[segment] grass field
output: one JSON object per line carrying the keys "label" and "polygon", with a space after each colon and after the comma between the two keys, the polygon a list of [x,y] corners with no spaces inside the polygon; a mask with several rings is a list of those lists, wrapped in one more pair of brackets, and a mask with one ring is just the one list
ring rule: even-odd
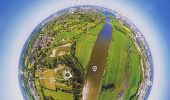
{"label": "grass field", "polygon": [[44,85],[42,85],[46,88],[53,90],[57,89],[56,88],[55,82],[53,83],[50,82],[50,79],[55,77],[55,73],[54,70],[47,70],[43,72],[43,79],[44,77],[43,81]]}
{"label": "grass field", "polygon": [[118,22],[116,21],[112,21],[112,24],[114,28],[113,37],[109,51],[108,61],[106,67],[104,78],[102,84],[102,86],[106,86],[110,84],[112,84],[115,86],[110,89],[102,91],[101,90],[101,94],[99,98],[101,100],[114,100],[118,99],[122,94],[124,98],[124,100],[129,100],[136,92],[138,88],[138,83],[139,83],[141,79],[140,78],[140,57],[137,53],[137,51],[133,42],[129,36],[126,34],[129,34],[127,30],[125,30],[123,26]]}
{"label": "grass field", "polygon": [[[53,47],[56,46],[57,41],[62,41],[60,40],[65,39],[67,41],[73,42],[75,39],[72,38],[77,38],[75,54],[77,55],[75,55],[79,60],[84,69],[86,69],[86,67],[90,58],[91,53],[95,42],[98,36],[98,35],[102,29],[104,25],[105,22],[104,21],[97,25],[96,23],[96,27],[90,29],[83,32],[82,30],[77,30],[73,32],[62,32],[56,36],[54,40],[52,42],[51,48],[55,48]],[[82,22],[80,26],[84,26],[86,27],[82,27],[86,29],[86,28],[91,26],[95,26],[95,24],[94,23],[84,22],[83,24]],[[49,54],[51,53],[50,51]]]}
{"label": "grass field", "polygon": [[[37,27],[35,33],[28,42],[28,46],[26,52],[23,59],[25,63],[25,69],[24,73],[28,73],[28,78],[24,84],[27,86],[29,84],[27,80],[32,78],[31,86],[29,87],[27,92],[32,99],[40,97],[42,100],[66,100],[81,99],[81,94],[84,81],[84,76],[88,62],[89,61],[94,44],[99,34],[103,27],[105,22],[104,23],[105,18],[102,14],[95,11],[82,11],[77,10],[73,13],[63,13],[59,16],[57,15],[54,19],[50,20],[46,23],[41,27]],[[63,64],[67,65],[65,69],[60,70],[56,71],[58,64]],[[72,73],[71,74],[70,78],[67,78],[68,72]]]}
{"label": "grass field", "polygon": [[[35,75],[40,78],[38,79],[39,78],[35,79],[35,83],[37,91],[38,92],[40,97],[42,98],[40,99],[44,99],[44,96],[49,96],[57,98],[57,100],[62,100],[60,99],[62,95],[65,96],[63,95],[69,96],[70,93],[66,93],[61,91],[57,91],[56,88],[61,88],[65,90],[72,90],[72,86],[70,85],[68,86],[62,83],[58,82],[57,83],[57,79],[55,82],[51,82],[50,80],[51,78],[55,78],[59,73],[54,73],[56,72],[52,69],[48,69],[46,70],[40,74],[40,72],[37,71],[37,73],[36,71],[37,75]],[[42,76],[38,76],[38,74],[39,72],[39,75],[43,75]],[[47,92],[44,92],[45,91]]]}
{"label": "grass field", "polygon": [[76,49],[76,57],[78,58],[84,69],[88,69],[86,68],[91,55],[91,53],[93,49],[94,44],[98,36],[98,35],[102,29],[104,25],[104,22],[100,24],[94,28],[86,32],[88,33],[84,34],[81,34],[80,37],[77,42]]}
{"label": "grass field", "polygon": [[51,97],[55,100],[75,100],[73,98],[73,94],[69,93],[61,92],[62,91],[56,92],[58,91],[52,91],[47,89],[43,89],[44,94],[46,97],[50,96]]}

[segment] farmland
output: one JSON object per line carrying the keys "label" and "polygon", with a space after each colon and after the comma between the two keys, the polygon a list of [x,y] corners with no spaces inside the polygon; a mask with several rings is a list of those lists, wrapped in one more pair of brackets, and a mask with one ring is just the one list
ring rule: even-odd
{"label": "farmland", "polygon": [[99,33],[103,27],[104,23],[105,23],[104,16],[98,12],[84,11],[75,11],[74,14],[69,12],[65,13],[60,16],[56,17],[56,19],[50,22],[46,25],[33,36],[28,45],[28,47],[24,57],[25,61],[24,78],[25,82],[29,84],[25,83],[29,92],[31,93],[28,95],[33,99],[54,99],[65,100],[80,99],[84,82],[85,77],[85,73],[87,69],[87,65],[94,45]]}
{"label": "farmland", "polygon": [[114,34],[112,40],[112,41],[109,52],[108,61],[106,67],[105,73],[102,85],[102,90],[103,88],[100,98],[100,100],[108,100],[120,98],[125,98],[123,99],[127,100],[131,98],[131,96],[135,95],[139,85],[137,84],[141,81],[140,64],[140,55],[138,55],[137,51],[134,44],[133,43],[132,39],[129,36],[130,33],[124,29],[123,25],[122,25],[114,19],[113,18],[112,24],[114,28],[113,33]]}
{"label": "farmland", "polygon": [[150,78],[151,72],[151,62],[149,57],[151,53],[146,50],[149,50],[143,37],[136,28],[125,19],[117,16],[113,12],[108,9],[100,7],[92,6],[78,6],[69,8],[59,11],[43,21],[32,33],[25,44],[24,49],[21,55],[21,59],[19,67],[20,71],[19,79],[24,98],[27,100],[118,100],[138,100],[144,99],[150,86],[152,83]]}

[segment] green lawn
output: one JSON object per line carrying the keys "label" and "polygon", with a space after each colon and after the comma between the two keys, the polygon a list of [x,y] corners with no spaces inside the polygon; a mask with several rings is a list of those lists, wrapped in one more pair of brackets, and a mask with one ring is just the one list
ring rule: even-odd
{"label": "green lawn", "polygon": [[[114,100],[118,98],[118,95],[121,95],[119,94],[124,93],[124,100],[129,100],[131,96],[135,94],[138,88],[138,84],[140,81],[140,60],[139,62],[140,57],[137,53],[137,51],[131,39],[127,34],[129,34],[128,31],[125,30],[121,24],[115,21],[112,21],[112,26],[113,24],[114,28],[113,36],[110,48],[108,54],[109,52],[108,61],[106,67],[106,68],[103,81],[102,84],[103,86],[107,86],[109,84],[114,84],[114,86],[112,90],[106,90],[101,92],[99,99],[102,100]],[[131,52],[128,52],[128,48],[130,48]]]}
{"label": "green lawn", "polygon": [[93,47],[98,36],[98,35],[102,29],[104,25],[104,22],[100,24],[94,28],[88,31],[84,34],[81,34],[77,42],[76,49],[76,57],[78,58],[84,69],[88,69],[86,68],[91,55],[91,53],[93,49]]}
{"label": "green lawn", "polygon": [[[91,11],[83,12],[78,10],[72,14],[73,13],[67,13],[57,16],[51,20],[47,22],[44,26],[35,31],[36,32],[31,38],[28,42],[28,46],[26,52],[23,57],[23,61],[26,62],[25,65],[24,73],[28,74],[27,78],[33,78],[34,84],[36,87],[36,91],[42,100],[50,99],[54,98],[54,100],[72,100],[77,98],[78,97],[74,98],[74,97],[79,95],[79,93],[81,97],[81,92],[82,88],[77,88],[77,86],[82,87],[84,85],[79,83],[84,83],[82,82],[84,81],[80,82],[80,78],[84,78],[84,72],[83,72],[76,74],[77,70],[82,70],[79,68],[75,68],[80,66],[80,62],[83,66],[85,70],[87,65],[90,58],[93,47],[98,35],[102,29],[105,22],[103,21],[105,20],[104,16],[99,13],[95,11]],[[64,87],[60,86],[61,87],[57,92],[55,88],[56,84],[59,88],[60,82],[63,83],[67,81],[68,80],[60,80],[59,83],[58,84],[51,83],[50,84],[49,79],[54,78],[52,77],[56,75],[50,74],[48,74],[53,72],[50,72],[44,76],[48,76],[47,78],[39,80],[38,77],[33,77],[29,75],[30,71],[33,75],[36,70],[41,70],[44,74],[44,70],[56,68],[59,64],[65,64],[70,68],[73,73],[73,78],[69,79],[71,81],[73,80],[75,84],[70,84],[72,85],[67,87],[63,86]],[[35,99],[32,93],[27,81],[29,79],[24,79],[24,86],[25,84],[27,94],[29,95],[31,100]],[[61,91],[64,90],[63,91],[69,90],[69,92],[74,89],[73,93],[66,93]],[[59,72],[62,76],[63,79],[63,72]],[[62,56],[59,56],[58,53],[63,54]],[[32,62],[36,62],[33,66]],[[66,45],[64,44],[72,44],[70,45]],[[45,75],[43,74],[39,74],[43,76]],[[52,54],[56,56],[51,56]],[[73,69],[73,65],[74,63],[74,67]],[[75,53],[76,55],[73,54]],[[72,59],[73,61],[70,60]]]}
{"label": "green lawn", "polygon": [[51,96],[51,97],[55,99],[53,100],[74,100],[73,95],[74,94],[68,93],[67,93],[59,91],[58,92],[56,91],[52,91],[47,89],[43,89],[45,97],[46,96],[47,98],[47,96]]}
{"label": "green lawn", "polygon": [[[63,32],[57,35],[55,39],[52,42],[52,47],[51,47],[52,49],[54,45],[55,47],[57,43],[57,41],[61,41],[61,39],[71,40],[72,39],[76,37],[78,37],[76,44],[76,52],[75,50],[76,54],[75,52],[76,55],[74,55],[78,58],[84,69],[86,69],[86,67],[90,58],[91,53],[95,42],[98,36],[98,35],[102,29],[104,25],[105,22],[103,21],[102,23],[91,29],[86,31],[84,31],[84,34],[82,31],[78,30],[74,32]],[[91,24],[90,22],[89,24]]]}

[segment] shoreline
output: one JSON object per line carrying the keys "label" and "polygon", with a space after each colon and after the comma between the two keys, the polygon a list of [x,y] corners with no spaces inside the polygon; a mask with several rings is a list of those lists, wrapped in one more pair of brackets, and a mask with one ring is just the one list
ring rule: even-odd
{"label": "shoreline", "polygon": [[[140,56],[145,56],[143,57],[147,60],[140,63],[144,65],[140,68],[142,68],[143,75],[143,81],[140,86],[139,85],[137,96],[138,94],[138,99],[142,99],[147,100],[147,98],[148,98],[151,91],[154,77],[154,68],[153,70],[154,66],[153,63],[152,56],[149,46],[145,38],[140,30],[131,22],[125,17],[124,16],[120,16],[120,20],[125,20],[122,22],[125,22],[132,31],[133,29],[134,35],[136,35],[133,39],[135,46],[137,49],[139,53],[144,54]],[[138,41],[142,42],[143,46],[142,49],[139,45]],[[146,77],[147,75],[147,79],[144,79]]]}

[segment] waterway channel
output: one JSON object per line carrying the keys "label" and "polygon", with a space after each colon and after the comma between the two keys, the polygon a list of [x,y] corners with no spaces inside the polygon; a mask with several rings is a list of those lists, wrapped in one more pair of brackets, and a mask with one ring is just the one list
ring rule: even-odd
{"label": "waterway channel", "polygon": [[110,45],[111,42],[113,29],[111,24],[111,20],[110,18],[106,18],[106,22],[97,39],[92,52],[88,66],[87,72],[86,81],[85,85],[83,89],[83,100],[97,100],[100,92],[102,80],[106,64],[107,60],[108,52]]}

